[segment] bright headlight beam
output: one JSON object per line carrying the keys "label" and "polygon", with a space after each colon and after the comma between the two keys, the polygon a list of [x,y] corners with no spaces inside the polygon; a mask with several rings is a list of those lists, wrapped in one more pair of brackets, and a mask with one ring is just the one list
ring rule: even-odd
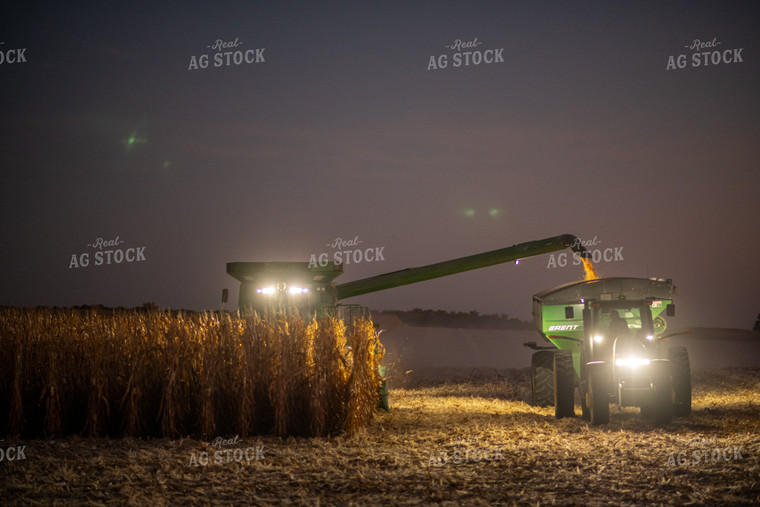
{"label": "bright headlight beam", "polygon": [[648,358],[632,357],[625,358],[620,358],[616,359],[616,366],[621,367],[627,367],[636,368],[636,367],[649,365],[650,361]]}

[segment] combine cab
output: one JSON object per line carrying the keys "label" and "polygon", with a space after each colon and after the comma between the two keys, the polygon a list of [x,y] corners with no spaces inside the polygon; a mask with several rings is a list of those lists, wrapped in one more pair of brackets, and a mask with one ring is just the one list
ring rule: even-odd
{"label": "combine cab", "polygon": [[639,406],[643,415],[663,426],[674,417],[689,415],[691,408],[691,388],[688,352],[684,347],[672,347],[664,352],[661,341],[666,328],[665,316],[674,316],[671,280],[631,278],[602,278],[594,280],[570,283],[549,289],[534,296],[534,321],[539,332],[552,345],[543,347],[527,344],[537,350],[533,355],[531,368],[534,403],[541,405],[554,404],[556,417],[574,417],[574,391],[578,389],[583,417],[595,424],[606,424],[609,420],[609,405],[612,401],[620,406]]}

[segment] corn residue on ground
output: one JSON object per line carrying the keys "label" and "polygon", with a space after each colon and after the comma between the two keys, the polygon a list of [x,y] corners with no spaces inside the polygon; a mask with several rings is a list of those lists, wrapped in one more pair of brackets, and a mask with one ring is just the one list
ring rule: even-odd
{"label": "corn residue on ground", "polygon": [[70,501],[75,503],[196,504],[316,505],[379,504],[402,505],[428,503],[451,505],[524,504],[646,505],[651,504],[757,505],[760,501],[760,369],[729,369],[695,373],[693,413],[660,429],[641,419],[637,409],[612,410],[610,424],[594,428],[580,418],[556,420],[552,408],[538,408],[527,404],[530,386],[528,369],[494,372],[457,380],[408,381],[404,387],[391,387],[391,412],[379,413],[365,428],[350,436],[345,433],[325,438],[220,436],[213,439],[111,439],[73,437],[57,440],[5,441],[5,447],[25,446],[25,460],[0,463],[0,497],[11,503]]}

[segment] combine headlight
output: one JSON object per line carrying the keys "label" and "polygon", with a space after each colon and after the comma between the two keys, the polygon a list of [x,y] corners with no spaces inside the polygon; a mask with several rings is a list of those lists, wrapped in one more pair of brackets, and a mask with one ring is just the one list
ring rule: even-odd
{"label": "combine headlight", "polygon": [[649,365],[650,361],[648,358],[629,357],[627,358],[620,358],[616,360],[616,366],[621,367],[625,367],[636,368],[636,367]]}
{"label": "combine headlight", "polygon": [[593,338],[594,342],[599,343],[601,342],[603,338],[602,335],[595,335]]}
{"label": "combine headlight", "polygon": [[290,287],[289,289],[289,293],[292,294],[299,294],[308,293],[309,289],[308,288],[296,287]]}
{"label": "combine headlight", "polygon": [[255,291],[259,294],[267,295],[271,295],[275,294],[275,288],[273,287],[262,287],[264,288],[260,288]]}

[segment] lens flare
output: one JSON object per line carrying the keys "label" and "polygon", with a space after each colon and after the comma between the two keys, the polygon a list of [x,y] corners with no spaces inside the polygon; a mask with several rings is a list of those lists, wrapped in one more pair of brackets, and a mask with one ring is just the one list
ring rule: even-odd
{"label": "lens flare", "polygon": [[128,150],[134,147],[139,144],[144,144],[147,142],[147,138],[139,135],[137,131],[133,131],[127,138],[122,140],[122,142]]}

